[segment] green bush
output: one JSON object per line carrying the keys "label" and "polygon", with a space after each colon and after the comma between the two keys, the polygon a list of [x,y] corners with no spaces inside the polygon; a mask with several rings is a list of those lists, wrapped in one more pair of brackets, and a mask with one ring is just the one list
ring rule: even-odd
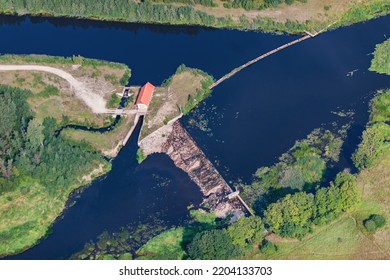
{"label": "green bush", "polygon": [[49,85],[45,87],[43,91],[41,91],[38,95],[41,97],[47,97],[55,95],[58,95],[60,91],[59,90],[57,87],[50,85]]}
{"label": "green bush", "polygon": [[376,225],[374,221],[370,219],[369,219],[364,222],[364,226],[368,232],[375,232],[376,230]]}
{"label": "green bush", "polygon": [[386,223],[386,219],[381,215],[376,214],[372,214],[369,218],[364,221],[364,226],[368,232],[374,232],[378,229],[384,227]]}
{"label": "green bush", "polygon": [[370,219],[375,222],[376,227],[379,228],[384,227],[386,223],[386,220],[382,215],[374,214],[370,216]]}
{"label": "green bush", "polygon": [[121,99],[116,93],[113,93],[111,96],[110,100],[108,101],[107,106],[109,108],[117,108],[119,106]]}
{"label": "green bush", "polygon": [[261,245],[260,250],[264,255],[269,256],[276,253],[277,251],[277,246],[271,242],[267,240],[264,240],[263,244]]}
{"label": "green bush", "polygon": [[130,69],[126,69],[125,73],[124,74],[120,80],[120,82],[119,80],[120,84],[124,86],[127,85],[131,76],[131,71]]}

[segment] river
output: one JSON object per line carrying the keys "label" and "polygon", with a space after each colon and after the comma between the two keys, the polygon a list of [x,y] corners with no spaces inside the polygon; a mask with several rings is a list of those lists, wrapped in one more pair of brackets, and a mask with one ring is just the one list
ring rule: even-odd
{"label": "river", "polygon": [[[366,23],[362,23],[325,33],[269,57],[244,70],[215,88],[212,95],[181,121],[206,154],[228,180],[249,182],[256,168],[272,164],[299,139],[303,138],[315,128],[342,121],[341,117],[331,112],[354,110],[352,126],[341,159],[342,166],[350,167],[350,155],[355,148],[368,117],[368,102],[376,90],[390,86],[390,78],[367,71],[375,45],[385,40],[389,33],[390,15]],[[181,63],[201,69],[218,78],[236,67],[257,56],[296,38],[292,36],[205,28],[98,22],[83,20],[1,16],[0,21],[0,53],[31,54],[42,54],[66,56],[76,55],[125,63],[132,69],[131,85],[139,85],[149,81],[157,85],[172,74]],[[168,226],[181,225],[188,217],[187,205],[200,203],[201,193],[195,184],[164,155],[152,155],[140,165],[135,162],[136,141],[134,136],[114,161],[112,171],[103,178],[96,181],[78,195],[71,198],[75,205],[68,208],[52,227],[52,234],[31,249],[11,259],[56,259],[67,258],[81,249],[86,242],[93,240],[105,230],[115,231],[122,225],[147,222],[157,217]],[[203,127],[192,123],[203,123]]]}

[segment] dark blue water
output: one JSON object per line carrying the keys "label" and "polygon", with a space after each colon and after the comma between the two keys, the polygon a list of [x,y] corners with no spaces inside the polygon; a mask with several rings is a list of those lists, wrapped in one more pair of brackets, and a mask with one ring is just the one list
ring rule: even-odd
{"label": "dark blue water", "polygon": [[[355,148],[368,117],[368,102],[377,89],[390,87],[390,78],[386,75],[381,75],[368,71],[375,45],[384,41],[390,34],[390,16],[332,31],[273,55],[246,69],[217,87],[211,96],[183,120],[187,128],[209,158],[219,165],[219,169],[226,178],[234,181],[238,178],[249,181],[256,168],[273,164],[278,157],[292,146],[296,140],[304,138],[314,129],[341,119],[331,111],[351,110],[355,112],[349,138],[342,153],[341,162],[351,164],[350,157]],[[206,120],[210,132],[205,132],[196,127],[188,124],[191,118]],[[358,70],[351,76],[347,76],[347,72]]]}
{"label": "dark blue water", "polygon": [[131,84],[142,84],[148,81],[157,84],[172,75],[180,64],[184,63],[188,66],[204,69],[216,77],[222,76],[229,70],[261,53],[287,42],[291,39],[287,36],[275,36],[251,32],[227,31],[196,27],[186,27],[151,25],[98,22],[84,20],[64,19],[17,18],[2,16],[0,20],[0,36],[1,40],[0,53],[34,54],[43,54],[69,56],[77,54],[87,57],[108,60],[127,64],[132,70]]}
{"label": "dark blue water", "polygon": [[[183,119],[183,123],[204,151],[228,179],[241,178],[247,182],[257,167],[273,164],[280,155],[291,147],[297,139],[303,138],[313,129],[341,119],[330,111],[355,110],[354,122],[341,161],[348,165],[350,154],[356,146],[359,136],[368,117],[368,101],[376,89],[390,86],[390,78],[367,71],[375,45],[385,40],[390,31],[390,15],[379,19],[326,33],[285,50],[267,58],[241,72],[216,88],[213,93],[199,108]],[[172,27],[132,24],[103,23],[76,20],[0,17],[0,53],[67,55],[77,55],[126,63],[132,70],[131,84],[141,84],[147,81],[158,84],[173,73],[181,63],[204,70],[218,78],[239,65],[295,38],[291,36],[279,36],[261,33],[211,29],[195,27]],[[145,220],[158,213],[169,224],[180,224],[187,216],[186,205],[200,200],[200,192],[185,174],[176,168],[166,156],[158,155],[149,158],[138,167],[135,161],[136,143],[134,139],[125,147],[113,163],[113,169],[106,178],[95,182],[81,194],[76,204],[64,213],[64,218],[54,225],[52,235],[35,247],[15,257],[20,259],[49,258],[67,258],[106,229],[113,230],[124,224]],[[158,188],[154,173],[169,179],[169,186]],[[206,121],[210,131],[204,131],[190,124],[191,118],[196,122]],[[347,72],[358,69],[352,77],[348,77]]]}

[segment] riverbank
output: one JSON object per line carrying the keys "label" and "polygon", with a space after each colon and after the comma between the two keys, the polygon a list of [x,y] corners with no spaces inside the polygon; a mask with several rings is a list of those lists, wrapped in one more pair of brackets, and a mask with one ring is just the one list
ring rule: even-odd
{"label": "riverbank", "polygon": [[276,7],[259,10],[246,10],[242,8],[226,8],[224,2],[218,1],[212,7],[199,5],[191,5],[179,3],[161,3],[130,1],[122,1],[118,2],[110,1],[104,5],[89,5],[87,0],[79,0],[77,5],[58,4],[47,0],[38,0],[33,3],[5,1],[0,9],[0,13],[4,14],[82,18],[95,20],[129,22],[149,23],[179,25],[194,25],[221,28],[228,28],[244,30],[255,30],[267,32],[301,34],[306,30],[310,31],[321,30],[333,22],[338,22],[333,28],[367,20],[390,13],[390,5],[389,0],[369,0],[359,1],[309,0],[304,3],[297,1],[291,5],[283,4]]}

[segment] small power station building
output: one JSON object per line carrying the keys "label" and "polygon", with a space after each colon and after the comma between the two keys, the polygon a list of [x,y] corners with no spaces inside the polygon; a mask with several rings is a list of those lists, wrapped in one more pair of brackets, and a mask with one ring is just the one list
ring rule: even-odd
{"label": "small power station building", "polygon": [[139,93],[138,97],[136,101],[136,105],[139,110],[147,110],[152,98],[153,93],[155,88],[152,84],[148,82],[142,87]]}

